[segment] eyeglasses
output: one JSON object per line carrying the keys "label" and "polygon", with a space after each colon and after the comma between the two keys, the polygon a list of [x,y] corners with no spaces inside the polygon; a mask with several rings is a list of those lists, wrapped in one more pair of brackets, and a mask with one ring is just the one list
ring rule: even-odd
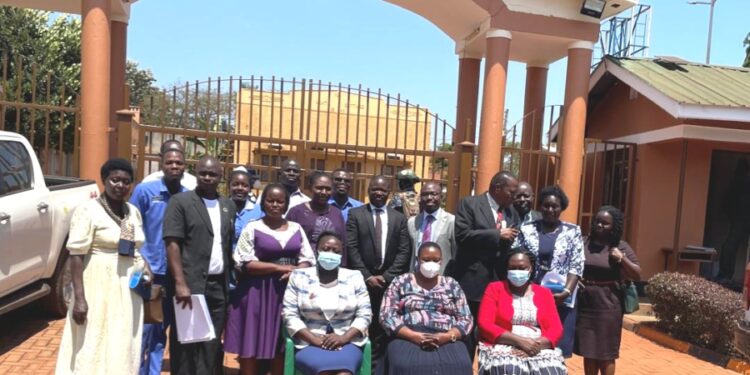
{"label": "eyeglasses", "polygon": [[352,183],[352,179],[340,178],[333,178],[334,182],[351,184]]}

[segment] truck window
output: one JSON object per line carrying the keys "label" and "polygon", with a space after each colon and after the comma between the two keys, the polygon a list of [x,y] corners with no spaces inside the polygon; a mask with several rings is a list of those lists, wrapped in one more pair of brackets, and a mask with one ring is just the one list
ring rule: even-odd
{"label": "truck window", "polygon": [[22,143],[14,141],[0,141],[0,196],[7,195],[23,191],[32,189],[33,185],[33,169],[32,160]]}

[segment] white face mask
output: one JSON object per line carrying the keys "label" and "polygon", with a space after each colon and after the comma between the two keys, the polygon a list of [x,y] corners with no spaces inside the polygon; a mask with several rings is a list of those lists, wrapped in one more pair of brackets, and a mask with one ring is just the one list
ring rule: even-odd
{"label": "white face mask", "polygon": [[440,264],[437,262],[422,262],[420,265],[420,271],[423,276],[429,279],[435,278],[439,274],[440,268]]}
{"label": "white face mask", "polygon": [[261,186],[260,180],[256,180],[253,184],[253,187],[252,188],[256,190],[259,190]]}

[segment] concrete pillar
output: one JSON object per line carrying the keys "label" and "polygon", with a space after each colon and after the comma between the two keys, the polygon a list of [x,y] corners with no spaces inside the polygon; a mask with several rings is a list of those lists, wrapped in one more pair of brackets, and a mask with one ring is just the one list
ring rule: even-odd
{"label": "concrete pillar", "polygon": [[573,223],[578,223],[581,177],[582,173],[587,109],[587,98],[589,88],[593,43],[584,41],[574,42],[569,48],[568,55],[565,97],[563,113],[563,126],[561,130],[561,139],[558,139],[561,149],[559,184],[566,193],[569,199],[569,207],[561,215],[562,220]]}
{"label": "concrete pillar", "polygon": [[[456,129],[452,137],[454,154],[449,163],[448,174],[448,179],[450,186],[448,186],[447,209],[451,212],[455,212],[458,201],[461,197],[459,186],[460,171],[465,168],[472,169],[471,161],[467,166],[462,164],[462,158],[458,150],[458,145],[465,140],[472,143],[476,140],[476,124],[481,58],[467,57],[460,57],[459,63],[456,123]],[[471,172],[468,177],[471,178]]]}
{"label": "concrete pillar", "polygon": [[[547,83],[548,67],[546,64],[527,64],[526,80],[524,102],[524,113],[521,146],[521,150],[538,151],[541,149],[543,125]],[[541,176],[539,176],[540,162],[540,155],[531,153],[522,154],[519,177],[522,180],[530,182],[536,189],[541,188],[540,184]]]}
{"label": "concrete pillar", "polygon": [[127,129],[118,127],[117,114],[118,110],[128,109],[128,99],[125,92],[126,78],[127,33],[127,22],[111,21],[111,48],[110,59],[111,63],[110,80],[110,126],[113,130],[110,134],[109,153],[110,157],[118,156],[125,157],[124,155],[118,155],[120,148],[128,143],[122,141],[126,141],[130,138],[124,132],[129,131],[129,125]]}
{"label": "concrete pillar", "polygon": [[82,25],[81,48],[82,61],[81,72],[81,109],[82,117],[80,149],[80,174],[82,178],[96,180],[102,187],[99,174],[100,167],[109,158],[109,137],[108,130],[110,122],[110,14],[110,0],[82,0]]}
{"label": "concrete pillar", "polygon": [[486,59],[481,121],[479,143],[479,151],[477,171],[477,178],[474,190],[476,194],[486,191],[492,178],[502,168],[502,143],[507,75],[511,38],[511,34],[508,30],[492,29],[486,33]]}

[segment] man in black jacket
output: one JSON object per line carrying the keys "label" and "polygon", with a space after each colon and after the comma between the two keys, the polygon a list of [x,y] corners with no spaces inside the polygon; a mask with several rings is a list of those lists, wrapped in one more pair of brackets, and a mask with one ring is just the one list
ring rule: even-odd
{"label": "man in black jacket", "polygon": [[371,179],[368,190],[370,203],[360,207],[354,208],[349,211],[347,224],[347,244],[348,264],[350,268],[360,271],[365,279],[370,297],[373,317],[369,332],[373,347],[373,356],[378,359],[383,355],[385,342],[385,334],[378,321],[381,302],[386,288],[395,277],[409,271],[409,261],[411,253],[411,246],[406,217],[392,208],[385,207],[390,191],[390,184],[384,176],[376,176]]}
{"label": "man in black jacket", "polygon": [[[206,342],[183,344],[178,341],[175,324],[170,331],[170,368],[172,374],[213,374],[222,372],[223,364],[223,353],[221,349],[221,339],[226,313],[229,273],[232,267],[231,258],[232,237],[234,232],[235,204],[229,199],[218,194],[217,188],[222,176],[222,166],[217,159],[209,156],[200,159],[197,165],[197,188],[193,191],[180,193],[170,198],[164,218],[163,235],[167,250],[168,272],[168,299],[176,298],[178,304],[177,308],[199,308],[191,303],[191,294],[200,294],[204,295],[217,338]],[[174,312],[168,319],[174,320]]]}
{"label": "man in black jacket", "polygon": [[511,172],[503,171],[498,173],[492,178],[488,191],[484,194],[466,197],[461,200],[457,211],[455,223],[455,233],[458,249],[451,275],[459,282],[466,295],[469,306],[476,320],[480,300],[488,283],[505,277],[504,258],[518,233],[520,218],[512,205],[518,186],[517,178]]}

